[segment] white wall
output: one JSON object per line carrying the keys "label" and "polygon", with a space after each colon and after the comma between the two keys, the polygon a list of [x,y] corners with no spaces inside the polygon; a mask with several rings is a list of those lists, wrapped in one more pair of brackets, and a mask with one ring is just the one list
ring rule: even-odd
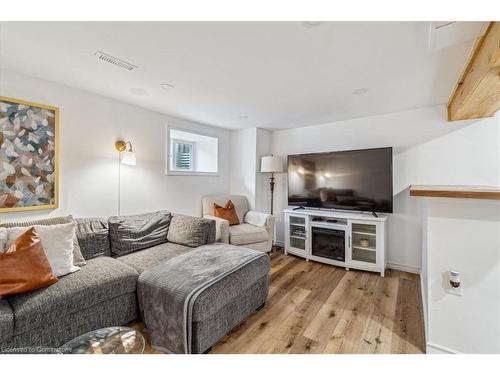
{"label": "white wall", "polygon": [[409,184],[448,185],[469,185],[500,186],[500,149],[499,145],[500,133],[500,116],[472,122],[469,126],[397,154],[394,161],[394,188],[396,192],[403,191]]}
{"label": "white wall", "polygon": [[[424,202],[425,210],[424,228],[425,236],[424,257],[426,261],[424,267],[429,275],[425,278],[428,329],[427,344],[428,352],[500,353],[500,202],[490,201],[452,199],[420,198]],[[449,288],[448,275],[449,270],[456,270],[461,273],[463,296],[454,295],[444,292]]]}
{"label": "white wall", "polygon": [[[76,89],[0,69],[0,95],[56,106],[60,108],[60,208],[56,210],[6,214],[0,214],[0,220],[23,217],[36,217],[50,215],[72,214],[76,216],[101,216],[116,215],[118,211],[118,154],[114,148],[114,141],[119,138],[131,140],[137,155],[137,166],[131,167],[123,165],[121,169],[121,214],[129,214],[164,209],[182,213],[197,215],[201,214],[201,196],[205,194],[229,193],[229,131],[173,118]],[[165,176],[166,136],[166,123],[175,127],[201,131],[206,134],[219,136],[220,142],[220,175],[216,177]]]}
{"label": "white wall", "polygon": [[[474,121],[448,122],[445,106],[436,106],[378,116],[369,117],[314,126],[277,131],[273,133],[272,152],[286,160],[287,155],[292,154],[392,146],[394,150],[394,213],[389,220],[389,263],[404,269],[419,270],[421,261],[421,220],[419,203],[410,197],[407,189],[410,184],[436,184],[493,185],[500,186],[500,164],[498,150],[500,127],[499,117]],[[286,174],[281,174],[277,180],[276,208],[277,216],[277,239],[283,241],[283,222],[282,209],[286,206],[287,192]]]}
{"label": "white wall", "polygon": [[245,129],[232,131],[230,137],[230,158],[231,162],[230,193],[234,195],[243,195],[247,197],[251,209],[255,209],[256,183],[255,177],[256,175],[256,128]]}
{"label": "white wall", "polygon": [[248,128],[250,129],[233,130],[231,133],[231,194],[240,195],[245,195],[249,202],[250,208],[262,212],[270,212],[270,196],[269,179],[272,174],[260,172],[261,161],[261,157],[271,155],[271,132],[267,130],[258,128]]}

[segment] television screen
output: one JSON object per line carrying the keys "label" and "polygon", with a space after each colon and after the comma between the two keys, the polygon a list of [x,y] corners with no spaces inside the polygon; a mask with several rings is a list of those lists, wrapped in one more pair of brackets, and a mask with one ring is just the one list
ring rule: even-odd
{"label": "television screen", "polygon": [[392,148],[385,148],[293,155],[288,155],[288,205],[293,206],[299,206],[329,209],[338,209],[359,211],[392,213],[393,207],[392,162]]}

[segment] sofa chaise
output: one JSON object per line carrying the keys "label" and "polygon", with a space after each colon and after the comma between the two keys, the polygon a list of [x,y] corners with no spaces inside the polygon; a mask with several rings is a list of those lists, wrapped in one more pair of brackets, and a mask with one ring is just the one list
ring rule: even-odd
{"label": "sofa chaise", "polygon": [[[182,255],[189,263],[189,253],[215,241],[215,221],[172,213],[167,237],[164,243],[122,255],[113,253],[112,238],[107,220],[89,218],[77,219],[76,238],[87,264],[78,271],[59,278],[58,282],[45,288],[22,294],[0,298],[0,347],[11,348],[33,346],[58,347],[84,333],[107,326],[125,325],[141,317],[137,294],[138,280],[141,273]],[[219,298],[218,309],[208,308],[210,300],[221,294],[222,282],[206,289],[195,307],[197,312],[194,316],[192,346],[188,352],[199,353],[205,352],[232,328],[243,321],[252,312],[264,303],[267,297],[269,261],[267,256],[252,266],[259,277],[247,278],[252,285],[239,285],[239,292],[234,288],[224,302]],[[247,309],[242,313],[232,313],[239,305],[241,297]],[[239,280],[235,276],[227,275],[226,280]],[[44,225],[43,221],[30,223]]]}

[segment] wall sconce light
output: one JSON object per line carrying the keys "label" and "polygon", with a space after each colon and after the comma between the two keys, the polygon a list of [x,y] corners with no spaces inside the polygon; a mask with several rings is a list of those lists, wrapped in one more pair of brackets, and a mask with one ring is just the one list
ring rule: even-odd
{"label": "wall sconce light", "polygon": [[119,140],[115,142],[115,147],[120,153],[121,159],[121,163],[127,165],[131,166],[135,166],[136,164],[136,154],[133,150],[131,142],[129,141],[127,141]]}

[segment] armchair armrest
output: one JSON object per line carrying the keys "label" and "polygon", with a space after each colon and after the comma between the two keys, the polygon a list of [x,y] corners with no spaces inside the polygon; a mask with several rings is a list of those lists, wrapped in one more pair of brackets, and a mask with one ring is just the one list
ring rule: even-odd
{"label": "armchair armrest", "polygon": [[245,223],[253,225],[264,228],[268,233],[268,250],[266,251],[271,251],[273,244],[274,240],[275,222],[275,217],[269,214],[261,213],[254,211],[248,211],[244,219]]}
{"label": "armchair armrest", "polygon": [[225,243],[229,243],[229,221],[212,215],[204,215],[202,216],[206,219],[214,220],[216,223],[216,236],[215,241],[219,241]]}

